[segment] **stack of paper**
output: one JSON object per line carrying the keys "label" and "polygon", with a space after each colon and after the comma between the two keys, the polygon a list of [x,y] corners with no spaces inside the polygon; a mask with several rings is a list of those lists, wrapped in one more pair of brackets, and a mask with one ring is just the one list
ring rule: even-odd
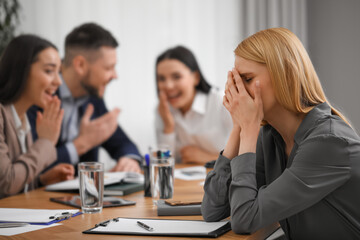
{"label": "stack of paper", "polygon": [[[131,172],[106,172],[104,178],[104,186],[122,182],[133,183],[142,183],[144,182],[144,178],[142,174]],[[48,191],[78,191],[79,189],[79,179],[77,178],[75,179],[61,182],[46,186],[45,190]]]}
{"label": "stack of paper", "polygon": [[191,167],[179,169],[175,169],[175,178],[181,179],[184,180],[204,180],[206,177],[206,168],[201,166],[197,166],[195,167]]}
{"label": "stack of paper", "polygon": [[10,208],[0,208],[0,222],[20,222],[34,224],[46,225],[51,224],[59,221],[55,219],[64,216],[77,215],[79,212],[79,210],[69,209],[51,209],[53,210],[45,209],[30,209]]}
{"label": "stack of paper", "polygon": [[80,214],[79,210],[67,209],[47,210],[49,209],[30,209],[8,208],[0,208],[0,225],[3,223],[29,223],[22,226],[14,227],[0,227],[0,236],[9,236],[41,229],[61,225],[56,222],[64,220],[70,217],[76,216]]}

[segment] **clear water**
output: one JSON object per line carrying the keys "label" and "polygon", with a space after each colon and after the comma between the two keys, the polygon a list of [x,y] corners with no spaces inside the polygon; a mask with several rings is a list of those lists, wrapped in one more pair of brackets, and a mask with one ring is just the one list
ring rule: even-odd
{"label": "clear water", "polygon": [[80,191],[82,211],[85,213],[96,213],[102,211],[103,201],[103,197],[104,171],[93,171],[79,170],[80,186]]}

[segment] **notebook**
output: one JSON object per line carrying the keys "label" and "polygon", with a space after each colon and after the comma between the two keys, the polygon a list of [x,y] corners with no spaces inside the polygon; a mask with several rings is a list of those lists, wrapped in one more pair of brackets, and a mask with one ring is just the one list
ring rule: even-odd
{"label": "notebook", "polygon": [[201,215],[201,204],[191,205],[187,205],[173,206],[166,204],[164,200],[158,200],[157,203],[157,212],[158,216],[177,216],[196,215]]}
{"label": "notebook", "polygon": [[121,196],[127,195],[132,193],[140,191],[144,189],[144,183],[131,183],[121,182],[119,183],[105,186],[104,189],[104,195]]}

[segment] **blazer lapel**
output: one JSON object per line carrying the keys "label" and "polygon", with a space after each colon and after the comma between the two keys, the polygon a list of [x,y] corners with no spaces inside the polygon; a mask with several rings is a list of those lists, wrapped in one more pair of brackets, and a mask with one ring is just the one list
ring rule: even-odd
{"label": "blazer lapel", "polygon": [[9,151],[11,151],[13,156],[15,153],[19,153],[23,152],[21,150],[19,138],[18,138],[16,129],[15,122],[12,112],[11,107],[11,105],[7,105],[3,107],[5,107],[5,112],[7,120],[8,118],[8,122],[10,125],[12,127],[5,132],[9,135],[5,136],[10,139],[16,139],[17,144],[10,144],[8,145]]}

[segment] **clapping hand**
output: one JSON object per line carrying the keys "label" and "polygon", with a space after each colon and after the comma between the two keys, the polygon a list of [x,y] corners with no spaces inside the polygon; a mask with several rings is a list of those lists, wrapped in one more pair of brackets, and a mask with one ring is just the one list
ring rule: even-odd
{"label": "clapping hand", "polygon": [[37,113],[36,126],[36,130],[39,138],[44,138],[50,140],[54,145],[55,146],[58,140],[60,133],[61,125],[64,113],[64,110],[60,108],[61,103],[58,97],[54,96],[52,100],[49,103],[44,109],[43,113],[42,114],[39,110]]}

